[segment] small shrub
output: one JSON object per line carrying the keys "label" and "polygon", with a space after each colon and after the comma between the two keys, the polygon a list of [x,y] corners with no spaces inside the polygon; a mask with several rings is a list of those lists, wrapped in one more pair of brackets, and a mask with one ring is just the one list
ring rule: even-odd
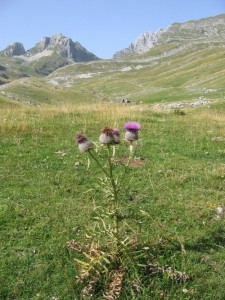
{"label": "small shrub", "polygon": [[180,109],[174,109],[174,114],[176,115],[183,116],[187,114],[182,110]]}

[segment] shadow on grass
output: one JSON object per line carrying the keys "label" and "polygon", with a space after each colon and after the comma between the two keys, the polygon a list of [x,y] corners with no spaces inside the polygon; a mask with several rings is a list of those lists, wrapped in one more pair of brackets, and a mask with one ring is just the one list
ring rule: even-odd
{"label": "shadow on grass", "polygon": [[225,246],[225,230],[221,228],[216,228],[216,229],[212,231],[209,235],[202,237],[198,238],[198,239],[191,243],[186,243],[185,245],[185,249],[200,252],[204,252],[212,250],[224,250]]}
{"label": "shadow on grass", "polygon": [[214,229],[209,232],[206,232],[205,236],[203,236],[197,237],[183,243],[177,240],[163,239],[158,243],[154,249],[153,255],[156,257],[159,255],[164,257],[165,258],[169,258],[172,254],[180,252],[180,251],[184,253],[187,251],[190,251],[202,253],[211,252],[212,250],[217,251],[224,251],[225,249],[225,229],[224,230],[221,225],[221,227],[214,228]]}

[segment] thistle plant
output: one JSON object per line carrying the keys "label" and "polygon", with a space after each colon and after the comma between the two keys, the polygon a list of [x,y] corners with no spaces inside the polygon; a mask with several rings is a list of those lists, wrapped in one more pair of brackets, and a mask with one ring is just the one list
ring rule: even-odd
{"label": "thistle plant", "polygon": [[[116,156],[116,151],[121,143],[120,129],[106,126],[101,129],[99,137],[99,143],[94,143],[82,134],[76,135],[76,142],[81,153],[87,153],[90,159],[94,161],[102,172],[103,176],[101,180],[104,185],[104,189],[106,205],[98,206],[98,210],[95,208],[95,215],[94,219],[95,223],[93,233],[88,235],[92,240],[91,246],[87,252],[86,246],[82,252],[86,258],[89,258],[89,262],[84,264],[81,260],[76,260],[83,266],[80,278],[90,277],[90,272],[94,272],[95,279],[105,270],[111,270],[113,265],[120,260],[119,267],[114,272],[124,274],[124,267],[121,263],[121,257],[130,250],[128,250],[130,239],[125,229],[128,225],[122,212],[124,208],[125,203],[122,191],[124,190],[123,185],[125,176],[128,170],[130,162],[134,156],[134,144],[138,139],[138,133],[141,127],[138,122],[128,122],[124,125],[125,131],[124,141],[129,142],[128,154],[126,157],[125,163],[121,164],[120,173],[116,172],[119,160]],[[107,249],[100,238],[103,237],[107,245]],[[91,287],[87,285],[86,289],[91,289]],[[110,278],[110,271],[108,271],[108,275]],[[98,155],[103,152],[105,155]],[[111,290],[113,284],[111,281]],[[92,289],[95,284],[93,282]]]}
{"label": "thistle plant", "polygon": [[[123,281],[130,276],[132,279],[130,286],[133,295],[136,292],[140,293],[141,289],[141,278],[143,278],[143,274],[155,274],[161,276],[165,274],[173,280],[180,280],[185,281],[189,279],[187,273],[179,272],[167,266],[160,266],[153,259],[150,246],[139,242],[137,231],[129,225],[126,219],[125,209],[128,204],[124,196],[125,182],[130,165],[134,158],[134,146],[137,142],[139,138],[139,132],[141,125],[137,122],[128,122],[124,125],[125,133],[122,140],[119,129],[106,126],[101,129],[97,144],[95,143],[82,134],[76,135],[76,140],[79,149],[82,154],[87,154],[90,160],[94,161],[102,173],[101,180],[105,203],[103,204],[98,203],[94,210],[94,214],[92,226],[93,231],[87,231],[87,235],[89,245],[80,245],[77,241],[71,240],[67,246],[83,255],[83,259],[74,259],[80,266],[78,281],[85,285],[82,291],[82,296],[88,296],[93,295],[102,299],[119,299],[122,291]],[[116,154],[119,147],[123,140],[128,143],[128,155],[121,161]],[[136,216],[135,221],[140,223]],[[116,167],[120,167],[118,173]]]}
{"label": "thistle plant", "polygon": [[[107,182],[108,187],[107,192],[108,206],[102,215],[95,218],[102,224],[103,232],[104,233],[109,236],[113,243],[114,249],[116,253],[120,252],[121,248],[125,247],[125,240],[127,240],[127,235],[125,238],[122,233],[122,220],[123,218],[121,213],[122,209],[121,189],[125,173],[126,173],[130,162],[133,156],[133,143],[138,140],[138,132],[141,127],[139,123],[135,122],[129,122],[124,125],[125,130],[126,128],[125,138],[130,144],[128,157],[124,167],[124,171],[120,174],[120,178],[115,176],[115,146],[121,143],[119,129],[106,126],[101,130],[99,138],[100,146],[97,151],[94,147],[95,144],[83,135],[81,134],[77,135],[76,138],[80,152],[87,152],[90,158],[95,161],[95,162],[104,174],[104,178],[103,181],[105,186]],[[106,152],[106,162],[101,161],[98,154],[99,148]],[[112,220],[110,225],[110,221],[106,226],[106,219]],[[100,224],[98,224],[98,228],[100,228]]]}

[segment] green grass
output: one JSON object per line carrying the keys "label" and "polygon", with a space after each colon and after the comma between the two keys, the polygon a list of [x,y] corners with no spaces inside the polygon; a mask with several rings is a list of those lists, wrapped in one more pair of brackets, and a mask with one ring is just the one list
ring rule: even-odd
{"label": "green grass", "polygon": [[[0,279],[0,299],[7,299],[72,299],[80,299],[79,293],[81,288],[76,282],[77,269],[74,259],[77,255],[66,248],[66,242],[72,239],[83,242],[85,233],[85,226],[91,224],[91,214],[94,203],[101,205],[104,201],[102,193],[96,186],[101,175],[93,162],[88,170],[86,155],[79,153],[74,142],[74,136],[78,133],[83,133],[93,140],[98,140],[99,130],[106,124],[123,129],[124,121],[131,120],[139,121],[142,125],[139,144],[136,155],[145,159],[143,167],[129,169],[129,173],[125,181],[124,200],[130,211],[140,216],[143,222],[143,238],[150,247],[150,253],[161,266],[167,264],[176,269],[185,272],[191,276],[191,280],[185,283],[176,283],[165,277],[144,276],[145,283],[141,288],[139,293],[129,294],[129,284],[127,280],[121,299],[210,299],[224,300],[225,271],[224,273],[225,250],[224,214],[220,220],[215,220],[215,207],[224,206],[225,140],[225,108],[223,102],[206,108],[187,109],[184,115],[178,115],[172,112],[153,112],[149,107],[127,106],[94,104],[66,106],[59,108],[27,108],[20,105],[16,108],[2,106],[0,113],[0,136],[1,140],[0,155],[0,228],[1,232],[0,259],[1,270]],[[121,145],[119,154],[124,155],[126,148]],[[80,168],[74,167],[75,162],[80,162]],[[130,277],[135,276],[135,269],[131,272]],[[144,217],[139,211],[145,211]]]}
{"label": "green grass", "polygon": [[[143,124],[136,156],[143,159],[140,167],[130,167],[124,180],[123,199],[126,213],[142,220],[142,240],[149,248],[149,262],[156,262],[161,266],[168,265],[191,276],[189,281],[177,283],[166,276],[147,274],[144,270],[137,281],[141,266],[130,263],[129,270],[124,279],[121,299],[185,299],[224,300],[224,277],[225,245],[224,214],[218,219],[214,208],[224,206],[225,162],[225,141],[224,70],[225,62],[224,49],[218,44],[196,44],[181,51],[182,43],[172,42],[157,47],[142,55],[127,58],[123,61],[101,60],[85,63],[76,63],[59,69],[42,79],[35,73],[44,66],[37,62],[28,66],[23,61],[8,57],[6,62],[13,67],[1,70],[0,81],[12,83],[1,86],[0,95],[0,246],[0,299],[44,300],[49,299],[83,299],[80,295],[82,286],[77,283],[78,268],[74,260],[78,254],[66,248],[66,243],[73,239],[81,243],[85,242],[86,225],[92,226],[92,210],[95,205],[105,205],[105,199],[98,182],[101,174],[93,161],[88,169],[88,156],[79,153],[73,137],[80,132],[97,142],[101,127],[108,125],[122,129],[125,121],[134,120]],[[203,98],[214,101],[209,107],[188,108],[177,111],[154,111],[152,104],[198,100]],[[134,103],[128,105],[110,104],[109,102],[118,97],[126,97]],[[124,142],[118,149],[119,156],[125,157],[128,147]],[[83,78],[78,75],[91,74],[91,78]],[[26,74],[34,77],[21,79]],[[173,49],[180,49],[177,53],[172,54]],[[30,100],[32,105],[23,105]],[[101,299],[98,294],[92,299]],[[59,85],[51,84],[52,79]],[[79,161],[79,167],[74,166]]]}

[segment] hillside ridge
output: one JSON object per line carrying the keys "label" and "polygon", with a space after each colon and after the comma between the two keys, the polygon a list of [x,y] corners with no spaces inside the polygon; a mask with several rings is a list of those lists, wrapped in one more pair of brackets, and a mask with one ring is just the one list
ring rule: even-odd
{"label": "hillside ridge", "polygon": [[157,46],[168,44],[172,42],[192,43],[208,43],[212,42],[223,43],[223,39],[225,38],[225,14],[221,14],[214,17],[203,18],[198,20],[190,20],[186,22],[180,23],[176,22],[170,25],[165,30],[161,28],[155,32],[148,31],[143,33],[136,38],[135,42],[130,44],[128,47],[121,50],[117,52],[113,55],[113,58],[118,59],[122,59],[128,56],[132,56],[142,54]]}

